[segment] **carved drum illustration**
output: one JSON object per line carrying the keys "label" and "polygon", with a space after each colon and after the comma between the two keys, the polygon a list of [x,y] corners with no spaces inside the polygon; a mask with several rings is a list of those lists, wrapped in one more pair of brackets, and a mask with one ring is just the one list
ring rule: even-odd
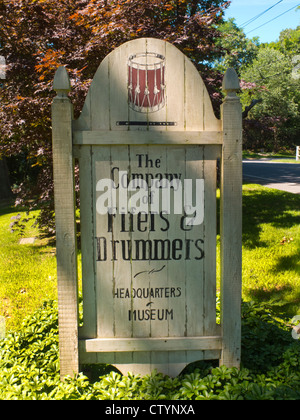
{"label": "carved drum illustration", "polygon": [[132,109],[138,112],[155,112],[162,108],[165,104],[165,57],[159,54],[148,52],[131,55],[128,60],[128,92],[129,104]]}

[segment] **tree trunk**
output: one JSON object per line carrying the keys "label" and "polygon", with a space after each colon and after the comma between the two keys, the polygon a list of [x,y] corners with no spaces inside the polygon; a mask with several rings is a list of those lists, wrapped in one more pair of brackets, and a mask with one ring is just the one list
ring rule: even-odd
{"label": "tree trunk", "polygon": [[0,159],[0,202],[6,200],[12,199],[13,195],[11,190],[9,178],[9,173],[7,165],[5,158],[1,158],[3,159]]}

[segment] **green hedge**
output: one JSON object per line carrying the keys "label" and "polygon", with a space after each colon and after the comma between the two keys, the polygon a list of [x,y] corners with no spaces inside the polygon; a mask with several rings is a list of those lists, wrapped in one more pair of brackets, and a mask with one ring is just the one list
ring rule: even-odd
{"label": "green hedge", "polygon": [[300,400],[300,341],[292,339],[291,328],[285,320],[276,318],[271,308],[250,303],[243,303],[242,310],[243,315],[242,332],[242,370],[224,367],[216,367],[216,362],[199,362],[187,367],[183,373],[176,378],[170,378],[154,372],[150,375],[144,377],[129,375],[124,377],[109,366],[88,367],[95,379],[89,379],[81,373],[73,378],[69,377],[62,383],[59,376],[57,306],[56,302],[46,302],[41,309],[24,321],[21,332],[12,333],[0,342],[0,400],[17,399],[23,400],[27,399],[78,400],[82,399],[123,400],[196,400],[200,399],[231,400]]}

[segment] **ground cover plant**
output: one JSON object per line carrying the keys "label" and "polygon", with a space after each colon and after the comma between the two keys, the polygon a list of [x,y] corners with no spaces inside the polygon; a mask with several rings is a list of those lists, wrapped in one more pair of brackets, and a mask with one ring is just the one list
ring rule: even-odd
{"label": "ground cover plant", "polygon": [[[73,378],[68,378],[62,383],[59,376],[57,309],[56,298],[56,274],[55,249],[39,238],[34,245],[19,245],[20,236],[34,236],[38,233],[32,221],[22,230],[14,230],[12,217],[21,216],[27,217],[25,212],[2,208],[0,215],[0,315],[6,319],[7,333],[5,339],[0,340],[0,399],[167,399],[171,400],[192,399],[300,399],[300,341],[292,338],[291,318],[300,313],[300,266],[299,262],[300,240],[300,196],[250,184],[244,184],[243,189],[243,273],[242,366],[241,370],[218,367],[216,361],[192,364],[178,377],[173,379],[154,372],[151,376],[142,377],[130,375],[123,376],[109,366],[103,365],[99,367],[88,366],[84,372]],[[88,370],[90,380],[85,374]]]}
{"label": "ground cover plant", "polygon": [[129,374],[124,377],[109,366],[102,366],[102,375],[95,380],[90,380],[82,373],[73,378],[69,377],[61,383],[59,375],[57,309],[54,302],[48,301],[35,313],[24,321],[21,332],[13,333],[0,342],[0,399],[89,400],[95,399],[102,400],[283,400],[300,400],[300,341],[293,340],[289,328],[283,320],[276,320],[271,309],[250,303],[243,303],[243,365],[241,369],[223,367],[218,367],[213,363],[197,363],[189,367],[179,377],[171,378],[155,372],[144,377]]}

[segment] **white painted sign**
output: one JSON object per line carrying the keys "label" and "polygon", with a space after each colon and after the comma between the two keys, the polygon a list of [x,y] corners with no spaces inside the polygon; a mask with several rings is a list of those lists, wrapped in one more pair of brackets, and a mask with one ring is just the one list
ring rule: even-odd
{"label": "white painted sign", "polygon": [[[96,73],[79,119],[72,122],[71,106],[66,96],[70,86],[64,67],[57,70],[53,86],[58,94],[53,103],[53,136],[57,237],[57,246],[65,249],[58,263],[59,296],[61,324],[61,353],[62,375],[82,363],[113,363],[123,372],[148,373],[154,369],[175,376],[191,361],[206,359],[220,359],[220,363],[239,366],[240,338],[239,315],[241,256],[241,108],[236,94],[239,84],[235,73],[228,71],[224,81],[224,90],[229,94],[223,106],[223,121],[216,119],[204,83],[192,63],[173,46],[163,41],[146,38],[126,43],[107,56]],[[67,179],[73,191],[74,183],[69,162],[74,158],[79,160],[80,179],[83,309],[83,325],[78,331],[76,304],[70,305],[70,294],[76,301],[77,274],[73,264],[75,240],[72,223],[65,223],[66,214],[74,214],[73,204],[66,209]],[[222,157],[221,211],[222,311],[222,326],[216,325],[216,259],[217,211],[216,184],[217,160]],[[79,343],[79,352],[70,360],[67,342]],[[227,281],[231,282],[231,293],[225,286]]]}

